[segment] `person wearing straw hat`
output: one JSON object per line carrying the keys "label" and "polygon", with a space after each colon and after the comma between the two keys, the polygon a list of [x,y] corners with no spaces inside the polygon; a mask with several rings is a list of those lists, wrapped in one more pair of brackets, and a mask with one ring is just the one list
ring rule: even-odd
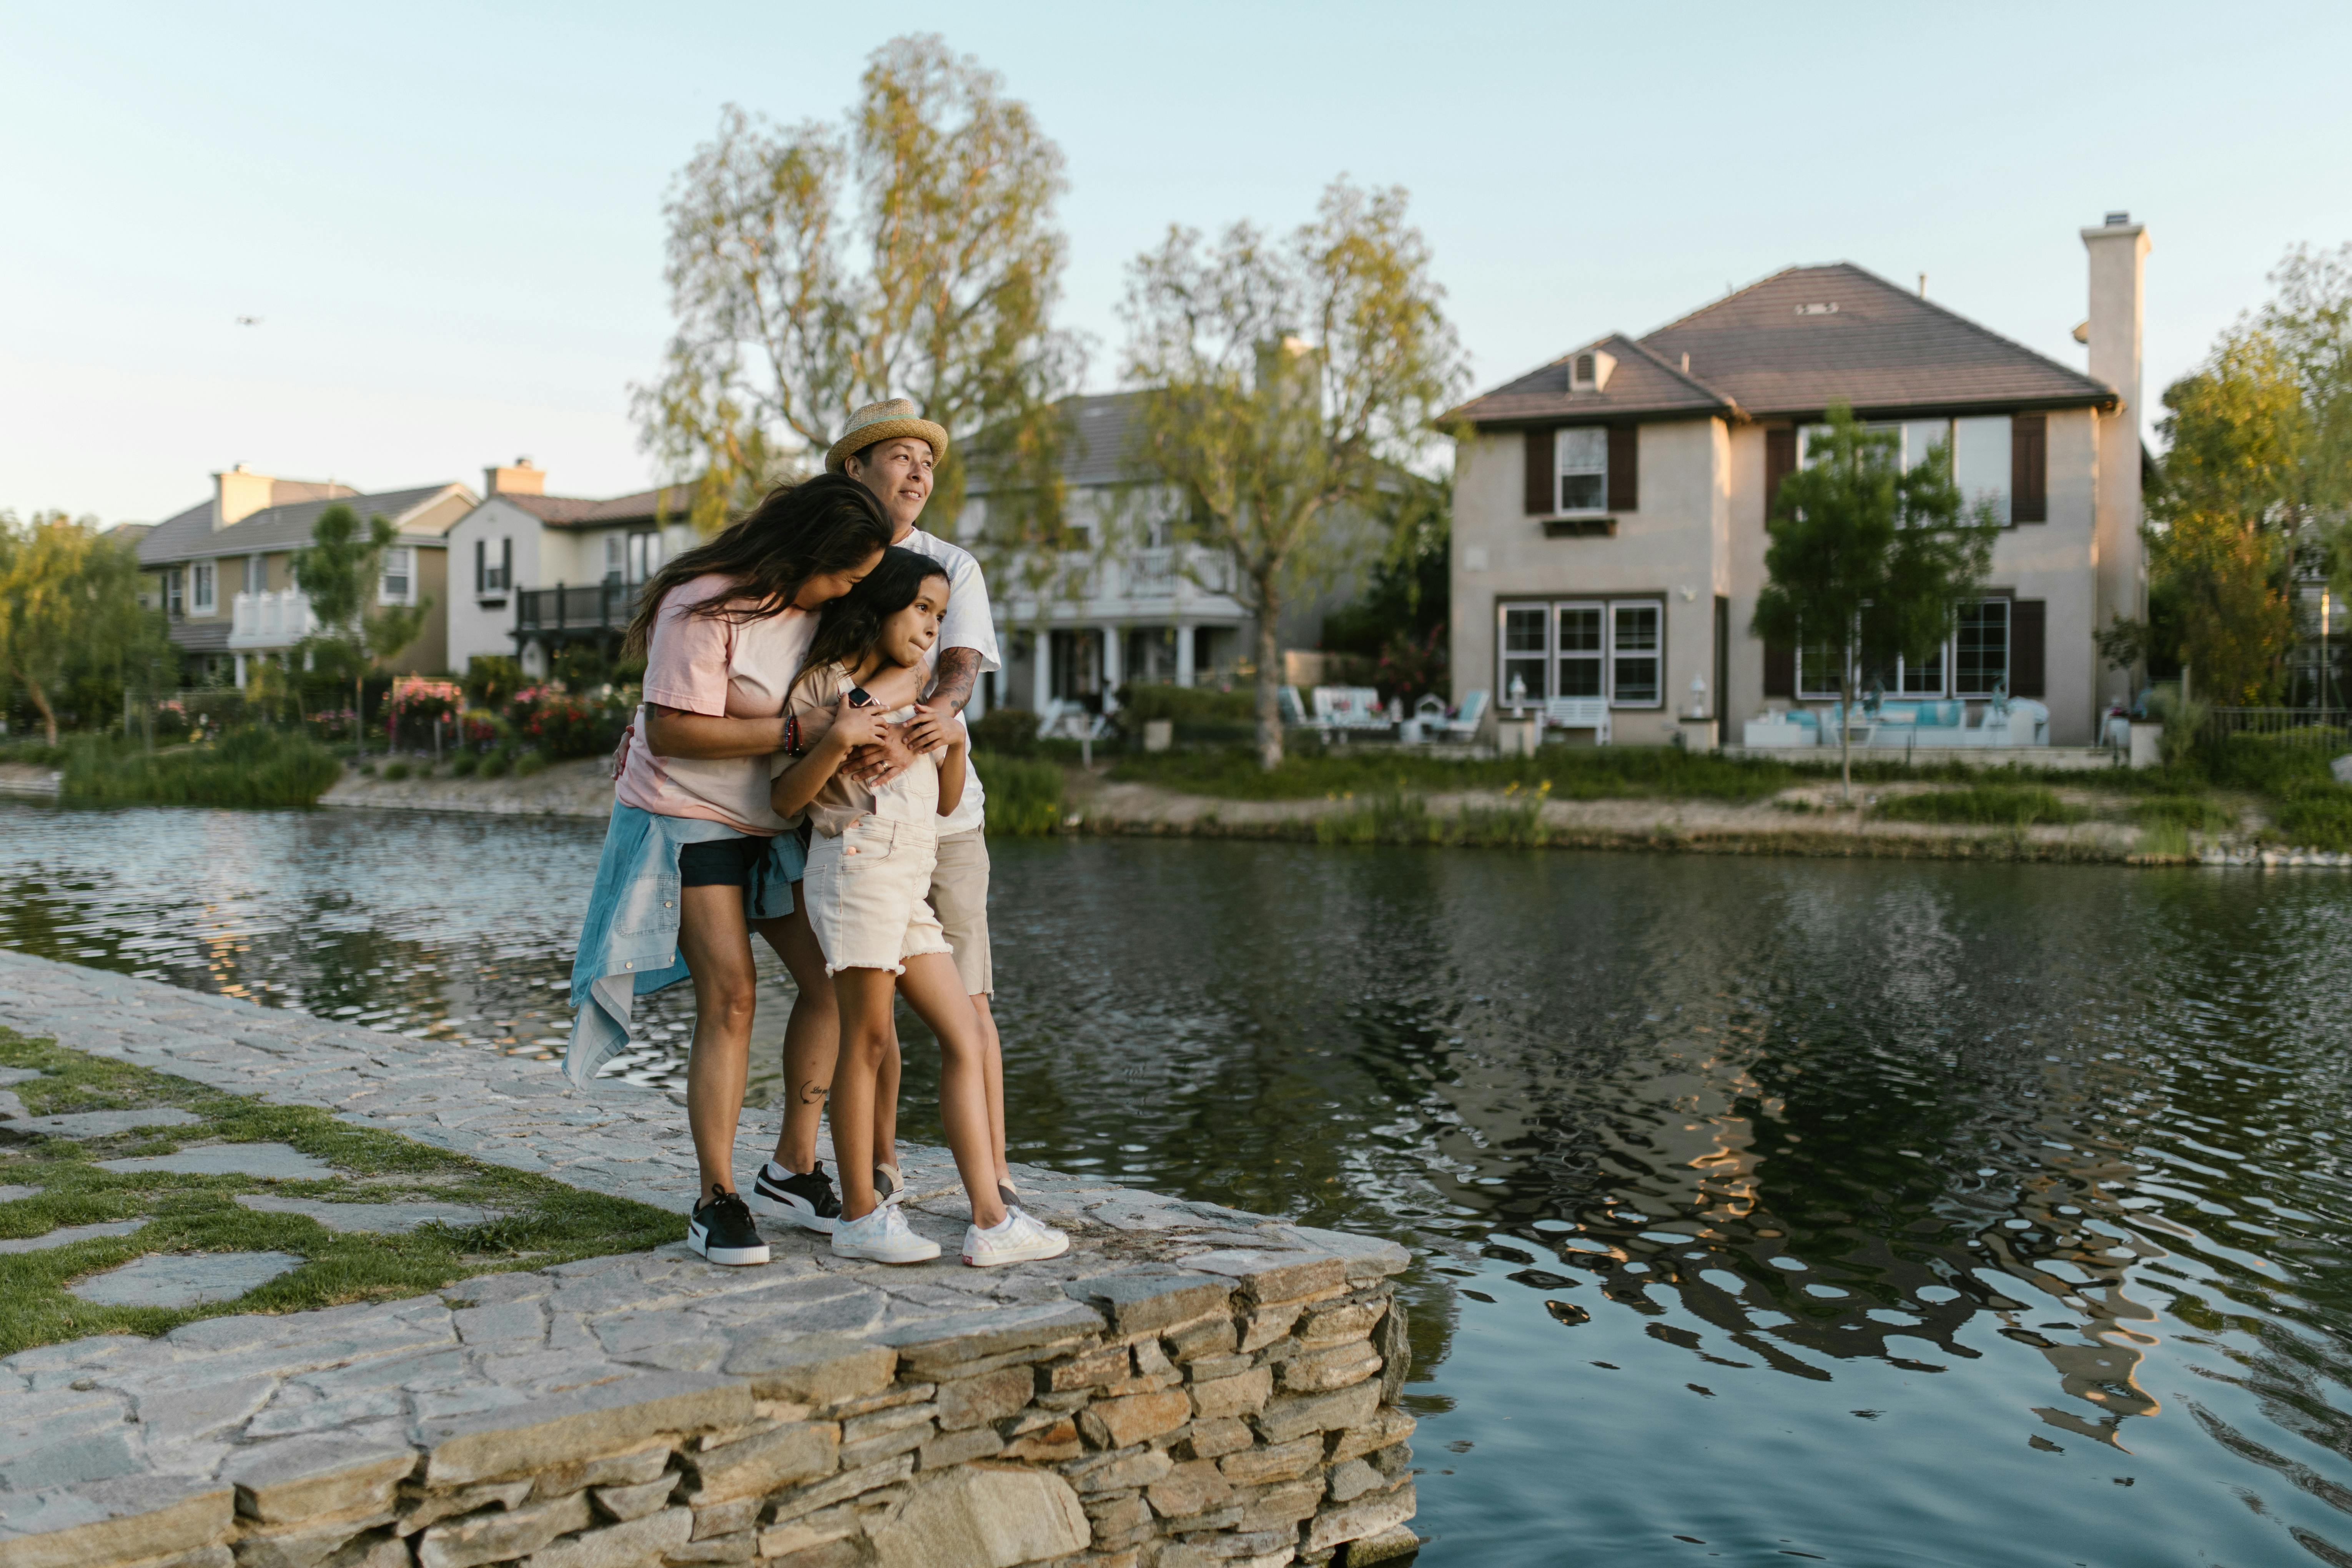
{"label": "person wearing straw hat", "polygon": [[[949,604],[935,648],[936,680],[868,782],[884,783],[921,753],[947,743],[982,673],[1002,666],[983,573],[971,553],[916,526],[932,491],[934,468],[950,445],[947,431],[902,397],[856,408],[825,457],[825,468],[862,483],[880,501],[893,529],[892,543],[940,562],[950,576]],[[817,1129],[839,1047],[839,1024],[819,946],[796,898],[782,952],[799,989],[784,1045],[787,1098],[783,1125],[774,1153],[755,1182],[755,1190],[808,1229],[830,1231],[840,1203],[815,1156]],[[986,907],[990,866],[984,837],[984,799],[980,777],[967,762],[965,790],[957,809],[939,825],[938,861],[929,896],[978,1018],[984,1042],[987,1101],[997,1180],[1008,1208],[1018,1196],[1007,1163],[1001,1042],[991,1011],[993,978]],[[898,1059],[893,1052],[877,1094],[877,1188],[887,1200],[904,1192],[894,1152]]]}

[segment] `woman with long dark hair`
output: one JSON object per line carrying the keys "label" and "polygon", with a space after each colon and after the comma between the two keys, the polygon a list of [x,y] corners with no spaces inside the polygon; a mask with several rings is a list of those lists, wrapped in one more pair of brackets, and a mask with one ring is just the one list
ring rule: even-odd
{"label": "woman with long dark hair", "polygon": [[803,868],[800,842],[770,806],[769,758],[785,747],[786,699],[825,604],[845,594],[881,561],[890,525],[869,490],[851,480],[829,475],[777,491],[711,540],[674,558],[647,584],[624,647],[646,658],[644,699],[618,768],[614,806],[572,978],[576,1016],[565,1068],[573,1083],[589,1084],[601,1063],[626,1046],[633,998],[691,977],[698,1011],[688,1075],[688,1113],[700,1173],[688,1229],[689,1247],[717,1264],[764,1264],[769,1251],[734,1184],[731,1156],[746,1080],[757,984],[749,939],[753,928],[772,942]]}

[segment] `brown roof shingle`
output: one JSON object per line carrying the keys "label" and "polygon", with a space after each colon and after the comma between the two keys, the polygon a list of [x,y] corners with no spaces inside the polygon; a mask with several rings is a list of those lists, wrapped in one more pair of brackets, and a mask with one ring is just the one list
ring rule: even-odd
{"label": "brown roof shingle", "polygon": [[1719,409],[1746,418],[1816,415],[1841,399],[1866,413],[2105,405],[2116,399],[2113,389],[1850,263],[1786,268],[1627,344],[1641,353],[1639,361],[1617,348],[1622,337],[1599,342],[1621,361],[1606,394],[1567,392],[1567,358],[1475,399],[1454,416],[1479,424],[1555,422],[1574,417],[1675,416]]}
{"label": "brown roof shingle", "polygon": [[693,493],[689,487],[675,486],[604,500],[501,492],[491,498],[507,502],[554,527],[590,527],[662,518],[669,521],[684,521],[691,508]]}

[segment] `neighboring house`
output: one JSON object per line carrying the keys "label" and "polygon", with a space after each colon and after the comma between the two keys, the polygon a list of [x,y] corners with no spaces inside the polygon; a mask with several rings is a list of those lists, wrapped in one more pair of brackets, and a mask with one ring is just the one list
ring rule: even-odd
{"label": "neighboring house", "polygon": [[448,655],[450,668],[462,672],[474,657],[513,656],[534,679],[546,676],[551,654],[562,647],[587,642],[615,650],[635,608],[638,590],[667,559],[696,542],[686,517],[691,491],[680,486],[603,500],[547,495],[544,473],[524,458],[512,465],[485,469],[485,498],[455,523],[446,535],[454,591],[450,597]]}
{"label": "neighboring house", "polygon": [[1906,462],[1946,441],[1963,493],[1991,503],[2004,522],[1983,599],[1962,608],[1957,637],[1936,658],[1876,672],[1888,692],[1983,700],[1999,689],[2047,703],[2053,744],[2090,744],[2105,702],[2126,692],[2128,675],[2105,668],[2093,637],[2115,616],[2145,619],[2146,577],[2142,542],[2141,342],[2145,230],[2119,213],[2082,235],[2089,254],[2088,375],[2051,360],[1851,264],[1788,268],[1639,339],[1611,334],[1472,401],[1453,416],[1472,427],[1457,447],[1452,571],[1452,668],[1456,697],[1486,687],[1507,711],[1516,679],[1530,704],[1558,697],[1606,698],[1617,743],[1664,743],[1693,716],[1703,738],[1737,742],[1745,721],[1792,704],[1836,700],[1833,662],[1763,644],[1748,631],[1764,574],[1765,521],[1774,495],[1833,401],[1898,432]]}
{"label": "neighboring house", "polygon": [[[1068,422],[1061,468],[1071,549],[1051,554],[996,547],[987,534],[992,495],[987,479],[975,471],[961,512],[941,532],[976,552],[986,573],[1005,667],[982,678],[972,712],[1001,704],[1044,711],[1056,700],[1097,711],[1117,705],[1113,692],[1124,683],[1192,685],[1231,677],[1252,654],[1255,619],[1234,595],[1234,565],[1223,552],[1173,540],[1178,504],[1166,489],[1133,478],[1132,444],[1142,394],[1073,396],[1062,404]],[[1332,595],[1306,595],[1282,616],[1286,641],[1313,646]]]}
{"label": "neighboring house", "polygon": [[311,543],[318,518],[332,504],[348,504],[363,522],[380,514],[394,524],[398,537],[383,558],[375,603],[387,605],[432,601],[420,635],[406,649],[381,663],[397,672],[437,671],[447,668],[445,532],[476,502],[472,491],[456,482],[368,494],[341,484],[276,479],[239,466],[215,474],[213,497],[149,529],[136,544],[142,579],[142,603],[167,612],[170,637],[194,676],[233,674],[236,686],[245,685],[252,658],[284,653],[314,628],[307,597],[291,579],[291,553]]}

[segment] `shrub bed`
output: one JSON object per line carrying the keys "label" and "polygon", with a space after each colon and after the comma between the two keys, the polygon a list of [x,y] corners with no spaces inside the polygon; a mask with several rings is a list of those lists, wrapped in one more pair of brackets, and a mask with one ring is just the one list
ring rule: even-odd
{"label": "shrub bed", "polygon": [[215,743],[150,752],[114,737],[77,736],[68,747],[60,798],[75,804],[153,804],[246,807],[310,806],[342,775],[342,765],[331,751],[299,733],[249,729],[227,735]]}

